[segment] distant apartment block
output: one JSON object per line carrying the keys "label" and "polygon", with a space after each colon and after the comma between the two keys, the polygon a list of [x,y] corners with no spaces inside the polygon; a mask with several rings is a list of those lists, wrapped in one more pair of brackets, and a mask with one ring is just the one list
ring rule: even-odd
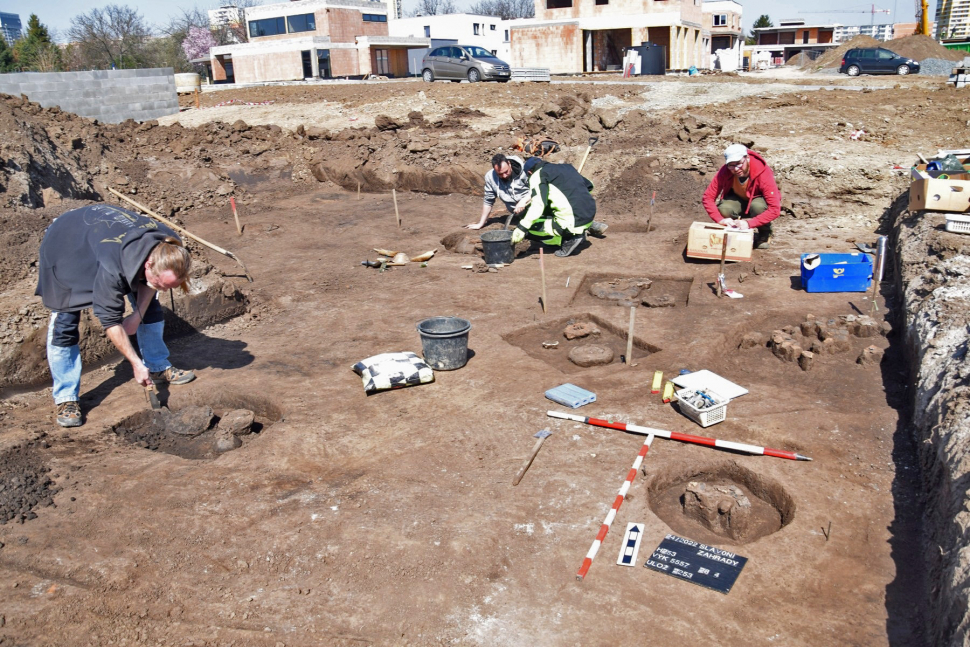
{"label": "distant apartment block", "polygon": [[430,47],[430,39],[388,36],[388,4],[367,0],[300,0],[252,7],[245,10],[245,19],[249,42],[215,47],[210,50],[213,79],[218,82],[252,83],[338,77],[360,77],[371,74],[405,77],[408,73],[408,50]]}
{"label": "distant apartment block", "polygon": [[244,11],[234,5],[224,5],[216,9],[208,11],[210,27],[214,28],[241,24],[244,19]]}
{"label": "distant apartment block", "polygon": [[881,41],[888,41],[895,38],[895,24],[881,24],[877,25],[835,25],[835,43],[841,43],[846,42],[860,35],[868,36]]}
{"label": "distant apartment block", "polygon": [[970,0],[938,0],[936,13],[937,31],[938,37],[944,41],[965,41],[970,40]]}
{"label": "distant apartment block", "polygon": [[22,31],[22,24],[18,14],[0,12],[0,33],[8,44],[12,44],[21,37]]}

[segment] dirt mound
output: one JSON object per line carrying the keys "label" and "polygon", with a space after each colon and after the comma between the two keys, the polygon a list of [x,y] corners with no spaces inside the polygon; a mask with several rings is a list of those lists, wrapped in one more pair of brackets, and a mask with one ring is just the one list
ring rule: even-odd
{"label": "dirt mound", "polygon": [[886,44],[866,35],[861,35],[855,37],[839,46],[826,52],[816,60],[808,63],[804,67],[814,69],[839,67],[844,54],[850,49],[859,48],[881,47]]}
{"label": "dirt mound", "polygon": [[963,59],[965,52],[947,49],[928,36],[915,34],[886,42],[882,46],[901,56],[919,61],[930,58],[958,61]]}
{"label": "dirt mound", "polygon": [[44,434],[37,439],[14,446],[0,454],[0,524],[6,524],[9,520],[21,523],[38,517],[33,510],[39,505],[51,506],[57,489],[49,475],[50,469],[42,458],[40,450],[45,446],[50,446],[42,438]]}

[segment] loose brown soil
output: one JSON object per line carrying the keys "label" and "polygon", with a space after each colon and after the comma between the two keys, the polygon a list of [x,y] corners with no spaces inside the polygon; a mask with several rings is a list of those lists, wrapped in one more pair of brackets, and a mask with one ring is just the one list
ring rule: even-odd
{"label": "loose brown soil", "polygon": [[[257,645],[617,645],[650,639],[658,644],[925,645],[941,618],[926,614],[919,473],[908,425],[908,372],[899,332],[847,338],[844,352],[817,355],[807,371],[769,343],[775,331],[809,347],[799,324],[862,314],[895,324],[899,302],[888,277],[874,310],[867,293],[807,293],[799,287],[799,253],[846,252],[891,231],[904,205],[914,153],[961,145],[969,115],[962,93],[925,79],[906,78],[894,89],[813,90],[735,77],[644,84],[493,85],[398,83],[249,89],[204,94],[204,108],[178,117],[199,126],[130,124],[107,127],[5,98],[0,232],[7,243],[0,268],[0,334],[36,339],[41,365],[45,312],[33,294],[38,237],[59,210],[108,196],[103,186],[118,186],[244,259],[256,282],[247,283],[232,260],[193,246],[200,263],[245,298],[244,314],[172,341],[173,361],[200,378],[165,394],[166,406],[253,410],[265,426],[232,451],[183,457],[134,445],[115,432],[146,416],[146,401],[126,364],[110,356],[82,378],[83,428],[67,431],[55,427],[49,390],[5,392],[0,404],[0,470],[26,465],[50,477],[55,506],[32,505],[37,518],[0,526],[0,644]],[[496,272],[462,270],[475,256],[444,249],[440,239],[479,218],[481,179],[492,154],[537,134],[562,144],[552,160],[579,164],[591,136],[599,136],[586,165],[608,233],[568,259],[544,256],[549,311],[540,306],[540,263],[532,252]],[[718,264],[683,257],[689,224],[706,218],[699,201],[728,143],[742,141],[762,152],[777,174],[785,202],[770,249],[726,268],[727,283],[745,297],[719,300],[712,291]],[[585,581],[574,577],[643,442],[643,437],[547,417],[545,391],[567,381],[598,394],[579,414],[794,451],[813,457],[813,463],[743,455],[656,439]],[[456,315],[471,321],[469,364],[426,385],[366,396],[351,365],[376,353],[421,350],[415,323],[434,315]],[[590,321],[624,354],[629,309],[586,301],[591,276],[671,281],[676,306],[637,308],[635,364],[569,369],[565,349],[542,349],[572,321]],[[735,550],[750,560],[729,595],[722,596],[649,570],[614,566],[627,521],[643,523],[645,551],[673,532]],[[740,542],[717,534],[656,501],[699,479],[757,499],[765,531]],[[728,405],[726,421],[704,431],[650,391],[653,374],[707,368],[751,390]],[[437,253],[432,260],[381,271],[360,265],[377,248]],[[520,485],[510,483],[543,427],[553,431]],[[885,352],[875,366],[856,362],[863,345]],[[274,101],[273,105],[207,107],[233,99]],[[228,203],[234,196],[245,231],[238,236]],[[750,332],[764,335],[762,342],[741,347]],[[397,227],[391,190],[395,188],[402,225]],[[331,125],[308,125],[321,114]]]}

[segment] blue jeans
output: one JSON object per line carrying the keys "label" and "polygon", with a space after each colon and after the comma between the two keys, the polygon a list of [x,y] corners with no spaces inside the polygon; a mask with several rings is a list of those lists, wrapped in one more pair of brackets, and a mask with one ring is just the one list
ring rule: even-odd
{"label": "blue jeans", "polygon": [[[50,321],[47,340],[47,357],[53,380],[53,395],[55,404],[79,400],[80,382],[82,367],[79,348],[79,334],[80,312],[53,312]],[[169,351],[163,340],[164,322],[161,308],[156,297],[147,309],[143,321],[136,331],[139,350],[145,364],[150,372],[159,372],[168,369],[172,364],[168,361]],[[134,295],[129,295],[129,301],[134,301]]]}

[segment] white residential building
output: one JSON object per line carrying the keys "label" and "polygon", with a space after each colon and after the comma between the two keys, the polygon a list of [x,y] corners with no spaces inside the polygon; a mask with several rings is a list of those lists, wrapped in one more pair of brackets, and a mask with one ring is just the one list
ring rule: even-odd
{"label": "white residential building", "polygon": [[510,57],[509,22],[493,16],[460,13],[416,17],[393,20],[388,23],[389,36],[428,38],[435,40],[443,40],[462,45],[476,45],[492,52],[499,58],[508,62]]}

